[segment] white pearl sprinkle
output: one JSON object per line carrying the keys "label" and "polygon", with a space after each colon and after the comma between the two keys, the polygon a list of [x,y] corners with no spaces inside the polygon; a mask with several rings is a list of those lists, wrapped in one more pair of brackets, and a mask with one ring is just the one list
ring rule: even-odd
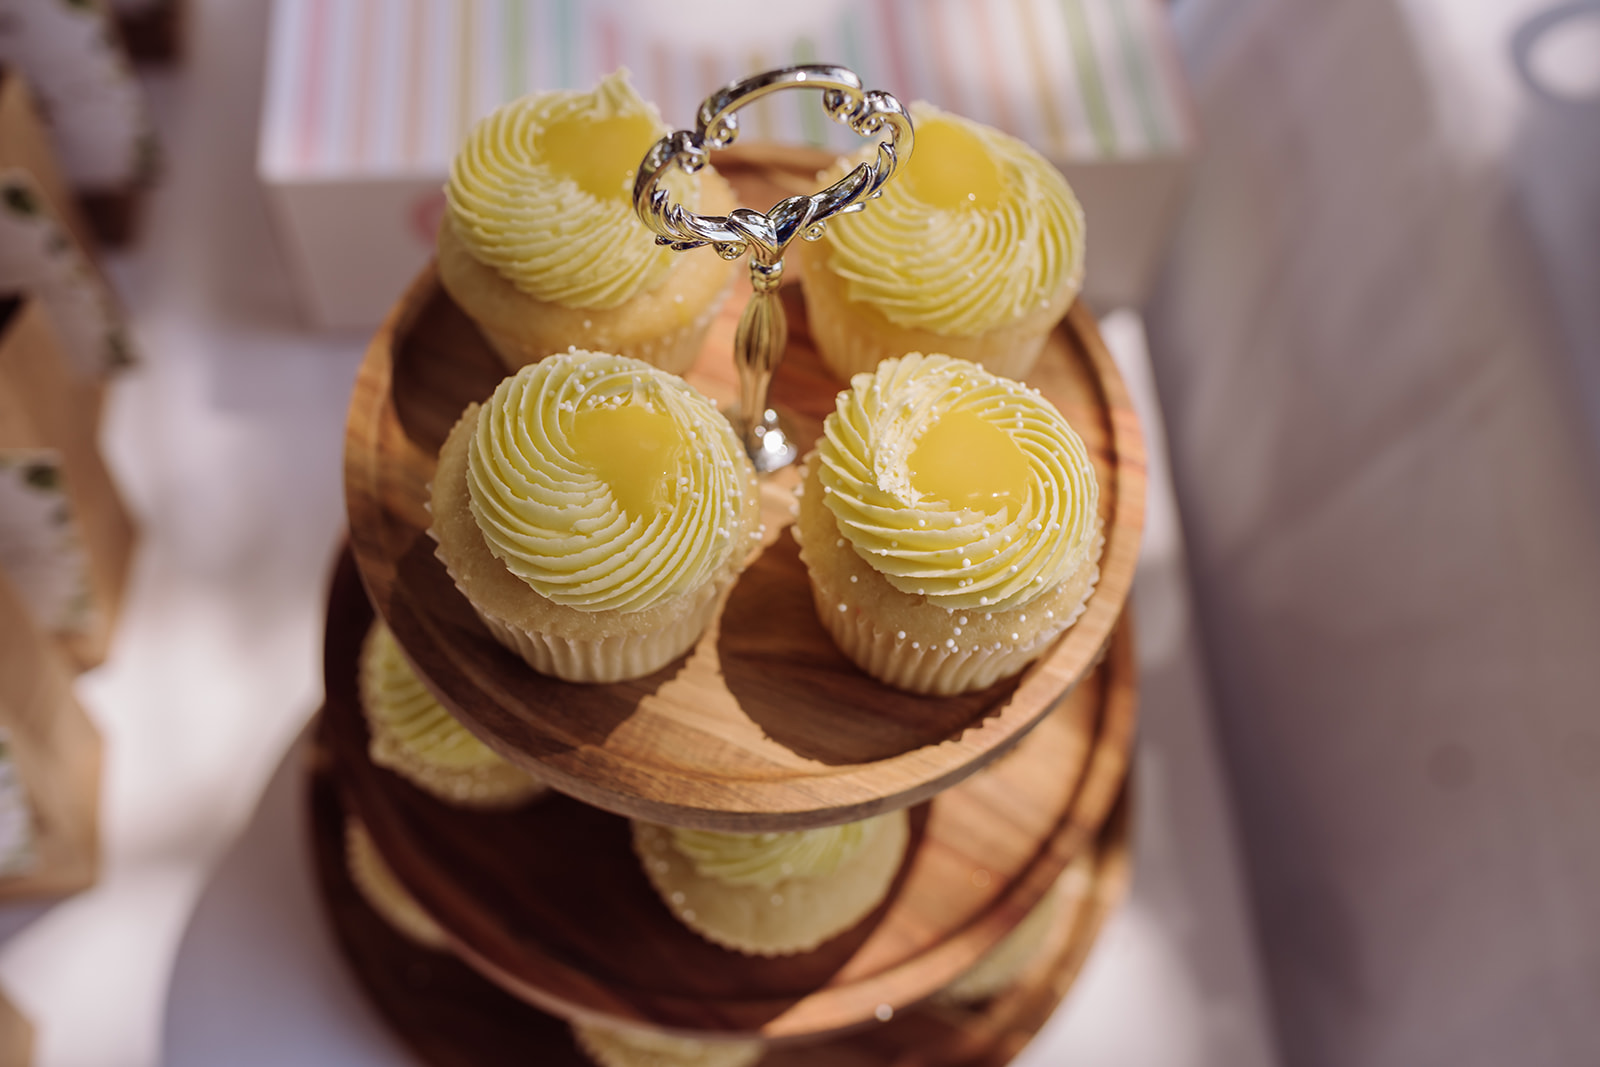
{"label": "white pearl sprinkle", "polygon": [[841,613],[845,613],[848,609],[845,603],[842,602],[838,604],[837,610]]}
{"label": "white pearl sprinkle", "polygon": [[1019,640],[1020,636],[1016,631],[1011,634],[1011,639],[1014,641]]}
{"label": "white pearl sprinkle", "polygon": [[903,629],[897,632],[897,640],[904,640],[906,637],[906,633]]}
{"label": "white pearl sprinkle", "polygon": [[858,577],[855,575],[850,575],[849,581],[853,584],[858,583]]}
{"label": "white pearl sprinkle", "polygon": [[914,641],[913,640],[912,645],[912,649],[921,649],[920,642]]}
{"label": "white pearl sprinkle", "polygon": [[957,621],[959,625],[963,626],[967,624],[969,619],[964,615],[959,617]]}
{"label": "white pearl sprinkle", "polygon": [[671,902],[675,905],[682,906],[685,902],[686,898],[684,893],[680,891],[674,891],[671,895]]}

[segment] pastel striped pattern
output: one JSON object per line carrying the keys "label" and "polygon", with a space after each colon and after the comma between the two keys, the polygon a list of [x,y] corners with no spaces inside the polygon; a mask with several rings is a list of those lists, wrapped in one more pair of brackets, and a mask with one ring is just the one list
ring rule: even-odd
{"label": "pastel striped pattern", "polygon": [[[1173,154],[1187,147],[1193,131],[1160,0],[869,0],[843,5],[820,5],[809,23],[755,44],[748,35],[719,48],[715,34],[687,38],[664,20],[682,17],[676,4],[584,4],[576,0],[276,0],[260,151],[262,171],[272,178],[442,175],[469,125],[501,103],[534,89],[591,86],[616,66],[628,66],[642,95],[657,102],[669,124],[688,126],[699,101],[715,88],[762,67],[801,62],[840,62],[858,71],[869,86],[886,88],[905,100],[924,99],[1008,131],[1061,162]],[[847,150],[859,141],[825,118],[813,94],[788,94],[762,102],[744,119],[746,136]]]}

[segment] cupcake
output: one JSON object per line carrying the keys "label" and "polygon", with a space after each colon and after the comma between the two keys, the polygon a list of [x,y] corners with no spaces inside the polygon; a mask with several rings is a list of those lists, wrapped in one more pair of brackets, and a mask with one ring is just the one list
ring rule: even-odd
{"label": "cupcake", "polygon": [[[475,125],[452,164],[438,243],[438,270],[441,283],[512,370],[573,345],[626,355],[683,374],[695,361],[707,330],[729,288],[733,266],[708,247],[680,253],[661,246],[632,210],[632,188],[638,164],[652,145],[670,131],[619,70],[591,92],[557,91],[532,94],[503,106]],[[725,215],[736,205],[730,186],[708,166],[693,176],[676,171],[665,180],[675,202],[702,213]]]}
{"label": "cupcake", "polygon": [[[1081,285],[1084,260],[1083,211],[1062,175],[1028,145],[991,128],[919,103],[912,107],[917,139],[912,157],[867,210],[830,219],[824,237],[796,248],[812,336],[825,365],[842,381],[874,368],[881,359],[916,351],[944,353],[981,364],[997,374],[1020,379],[1033,367],[1048,334],[1070,307]],[[842,161],[822,178],[835,180],[865,156]]]}
{"label": "cupcake", "polygon": [[809,575],[818,616],[841,650],[865,672],[888,684],[917,693],[950,694],[982,688],[1038,659],[1082,611],[1096,581],[1101,543],[1097,480],[1085,446],[1060,413],[1036,391],[963,360],[913,353],[856,376],[825,421],[823,436],[806,464],[795,534]]}
{"label": "cupcake", "polygon": [[405,937],[422,947],[442,951],[449,945],[444,932],[403,887],[382,857],[364,824],[356,816],[347,816],[345,826],[347,868],[352,881],[361,896],[375,912]]}
{"label": "cupcake", "polygon": [[391,770],[442,801],[459,806],[488,809],[514,807],[546,790],[536,778],[497,755],[462,726],[426,688],[411,667],[389,629],[380,622],[373,625],[362,647],[359,676],[361,705],[370,731],[369,755],[373,763]]}
{"label": "cupcake", "polygon": [[745,954],[772,957],[807,952],[858,924],[883,901],[900,866],[909,838],[909,817],[901,810],[857,822],[807,831],[756,833],[729,833],[672,828],[634,821],[633,845],[652,884],[674,915],[708,941]]}
{"label": "cupcake", "polygon": [[627,1030],[590,1024],[574,1024],[572,1028],[576,1042],[582,1051],[600,1067],[749,1067],[761,1059],[765,1046],[757,1040],[704,1041],[639,1030]]}
{"label": "cupcake", "polygon": [[[1054,888],[1000,941],[963,974],[937,994],[937,999],[949,1003],[975,1003],[989,999],[1011,986],[1041,951],[1060,910],[1058,891]],[[1070,877],[1079,864],[1075,864],[1062,878]]]}
{"label": "cupcake", "polygon": [[730,425],[708,400],[681,380],[635,359],[575,350],[529,366],[503,381],[486,403],[468,407],[441,450],[431,491],[432,531],[448,573],[492,634],[539,672],[575,682],[612,682],[652,673],[689,649],[715,616],[722,595],[743,568],[760,535],[756,474]]}

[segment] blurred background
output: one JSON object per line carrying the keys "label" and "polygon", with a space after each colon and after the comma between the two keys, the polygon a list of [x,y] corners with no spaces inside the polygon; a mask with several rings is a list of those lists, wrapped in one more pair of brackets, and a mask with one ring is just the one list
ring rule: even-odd
{"label": "blurred background", "polygon": [[[0,556],[1,710],[48,702],[54,727],[38,739],[0,718],[0,901],[0,1063],[31,1021],[31,1062],[43,1065],[409,1062],[351,985],[322,930],[299,842],[297,782],[277,769],[319,701],[324,587],[344,523],[340,461],[347,396],[367,336],[430,254],[448,159],[469,123],[524,90],[589,85],[620,64],[678,127],[707,92],[749,71],[796,62],[840,61],[903,99],[927,99],[1023,136],[1067,173],[1089,214],[1088,300],[1137,399],[1152,456],[1150,508],[1136,592],[1142,696],[1134,884],[1063,1007],[1019,1064],[1389,1067],[1600,1064],[1600,294],[1600,2],[1588,0],[814,0],[768,4],[537,0],[0,0]],[[744,137],[845,148],[850,137],[783,98],[751,117]],[[28,794],[35,834],[12,825]]]}

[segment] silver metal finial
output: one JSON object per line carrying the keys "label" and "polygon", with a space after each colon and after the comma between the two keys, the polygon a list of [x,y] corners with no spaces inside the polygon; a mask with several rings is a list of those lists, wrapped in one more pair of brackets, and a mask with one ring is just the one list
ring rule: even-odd
{"label": "silver metal finial", "polygon": [[[827,65],[802,65],[764,72],[726,86],[700,104],[695,130],[678,130],[659,140],[645,156],[636,176],[633,197],[636,214],[657,236],[657,243],[682,251],[710,244],[727,260],[749,253],[753,294],[736,330],[734,355],[740,381],[740,421],[746,447],[757,470],[766,474],[794,461],[798,448],[766,401],[772,377],[786,347],[789,328],[777,293],[783,274],[783,253],[795,236],[818,240],[832,216],[862,210],[911,154],[915,140],[911,119],[899,101],[885,91],[864,91],[858,76],[846,68]],[[825,113],[864,137],[882,136],[874,161],[862,163],[830,187],[811,195],[785,198],[765,213],[739,207],[726,216],[702,216],[672,202],[660,179],[674,165],[692,174],[708,163],[711,150],[729,147],[739,135],[737,111],[763,97],[787,88],[821,89]]]}

